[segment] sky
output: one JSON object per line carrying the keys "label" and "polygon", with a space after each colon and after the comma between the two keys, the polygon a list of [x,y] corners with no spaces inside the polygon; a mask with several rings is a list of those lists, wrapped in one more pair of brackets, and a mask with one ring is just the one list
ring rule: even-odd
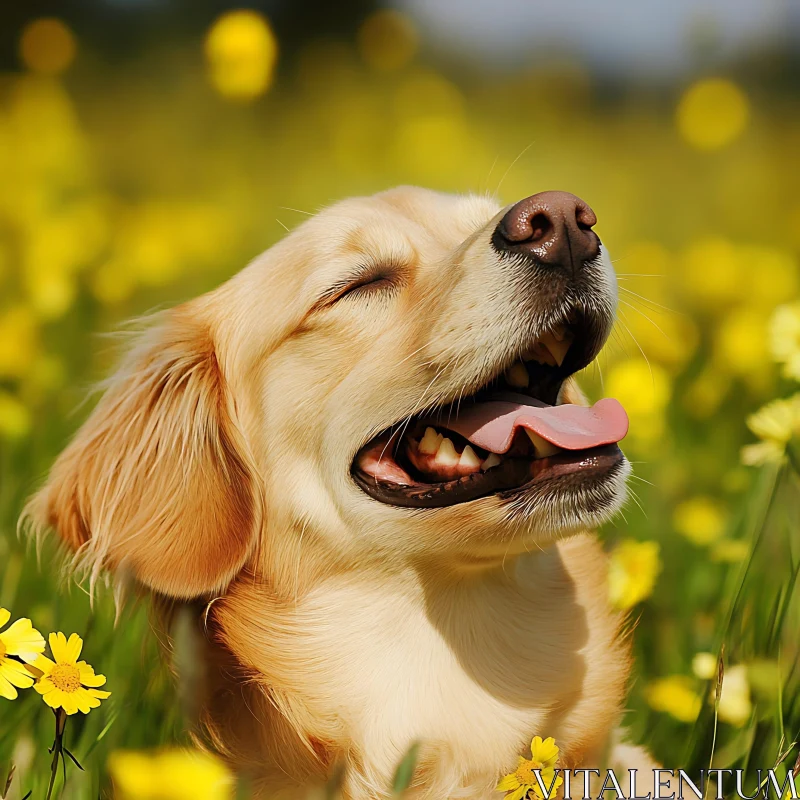
{"label": "sky", "polygon": [[469,52],[489,66],[511,66],[555,51],[577,53],[585,62],[611,71],[628,70],[673,74],[691,70],[694,66],[720,63],[793,36],[795,48],[800,42],[800,2],[796,0],[396,0],[395,6],[411,14],[428,37],[438,45],[458,53]]}

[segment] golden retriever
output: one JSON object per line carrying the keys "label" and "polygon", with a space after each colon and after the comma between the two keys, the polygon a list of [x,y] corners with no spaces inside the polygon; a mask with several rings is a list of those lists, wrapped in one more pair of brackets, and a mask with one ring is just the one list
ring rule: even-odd
{"label": "golden retriever", "polygon": [[202,703],[206,738],[269,797],[299,798],[337,773],[346,798],[388,798],[393,770],[414,741],[422,744],[411,793],[428,798],[490,798],[499,777],[515,768],[534,735],[556,737],[562,767],[601,767],[610,755],[634,767],[647,764],[646,754],[617,742],[630,658],[619,615],[607,606],[605,556],[590,529],[620,509],[629,467],[617,444],[628,428],[624,410],[612,399],[587,408],[570,376],[596,358],[613,325],[617,283],[606,252],[592,228],[597,219],[584,201],[563,192],[543,192],[504,209],[487,197],[450,195],[403,186],[371,197],[348,199],[316,214],[219,288],[157,317],[119,369],[93,413],[61,456],[28,510],[35,527],[53,526],[91,572],[124,570],[158,596],[195,605],[208,639],[209,690]]}

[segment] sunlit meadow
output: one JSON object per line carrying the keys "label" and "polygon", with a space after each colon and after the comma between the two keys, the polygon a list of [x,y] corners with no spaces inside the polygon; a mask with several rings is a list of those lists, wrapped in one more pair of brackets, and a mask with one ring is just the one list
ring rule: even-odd
{"label": "sunlit meadow", "polygon": [[[625,449],[634,466],[631,502],[601,536],[612,555],[610,600],[631,612],[637,658],[626,719],[633,740],[647,745],[667,767],[793,768],[800,736],[800,596],[795,584],[800,563],[800,194],[800,104],[779,80],[750,65],[653,88],[636,81],[606,83],[574,61],[562,60],[501,76],[458,70],[426,49],[411,20],[395,12],[376,12],[346,38],[310,41],[287,63],[268,20],[252,11],[222,15],[202,37],[151,50],[109,69],[61,19],[36,20],[19,31],[19,70],[0,77],[0,608],[31,622],[44,641],[50,632],[77,631],[85,642],[82,656],[107,678],[108,700],[68,716],[62,741],[85,771],[66,757],[66,787],[58,774],[53,796],[92,798],[111,795],[125,798],[233,798],[235,782],[213,758],[184,750],[192,707],[192,656],[177,630],[176,680],[162,663],[143,601],[126,605],[117,620],[113,592],[60,579],[62,560],[51,541],[36,548],[15,533],[23,503],[90,408],[88,389],[112,366],[116,345],[110,336],[128,318],[189,298],[220,283],[322,205],[341,197],[410,182],[444,190],[487,192],[506,202],[549,188],[567,189],[591,202],[620,279],[619,323],[606,350],[582,378],[591,396],[617,396],[632,418]],[[11,699],[0,690],[0,798],[46,797],[57,720],[39,683]]]}

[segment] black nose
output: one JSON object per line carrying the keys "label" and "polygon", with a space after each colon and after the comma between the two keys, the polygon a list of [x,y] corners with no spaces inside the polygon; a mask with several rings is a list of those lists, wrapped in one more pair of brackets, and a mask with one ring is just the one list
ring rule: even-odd
{"label": "black nose", "polygon": [[508,251],[530,256],[540,263],[549,266],[562,266],[574,271],[580,268],[583,263],[596,257],[600,251],[600,239],[592,229],[597,221],[596,215],[584,201],[572,194],[560,191],[548,191],[533,195],[515,204],[499,222],[492,239],[494,247],[499,251]]}

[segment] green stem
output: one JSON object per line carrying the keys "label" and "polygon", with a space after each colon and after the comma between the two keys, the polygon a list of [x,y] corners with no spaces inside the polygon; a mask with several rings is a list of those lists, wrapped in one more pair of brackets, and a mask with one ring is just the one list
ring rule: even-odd
{"label": "green stem", "polygon": [[55,719],[55,738],[51,750],[53,754],[53,759],[51,763],[51,773],[46,796],[46,800],[51,800],[53,790],[58,770],[59,759],[63,759],[63,739],[67,716],[65,711],[62,708],[54,709]]}

